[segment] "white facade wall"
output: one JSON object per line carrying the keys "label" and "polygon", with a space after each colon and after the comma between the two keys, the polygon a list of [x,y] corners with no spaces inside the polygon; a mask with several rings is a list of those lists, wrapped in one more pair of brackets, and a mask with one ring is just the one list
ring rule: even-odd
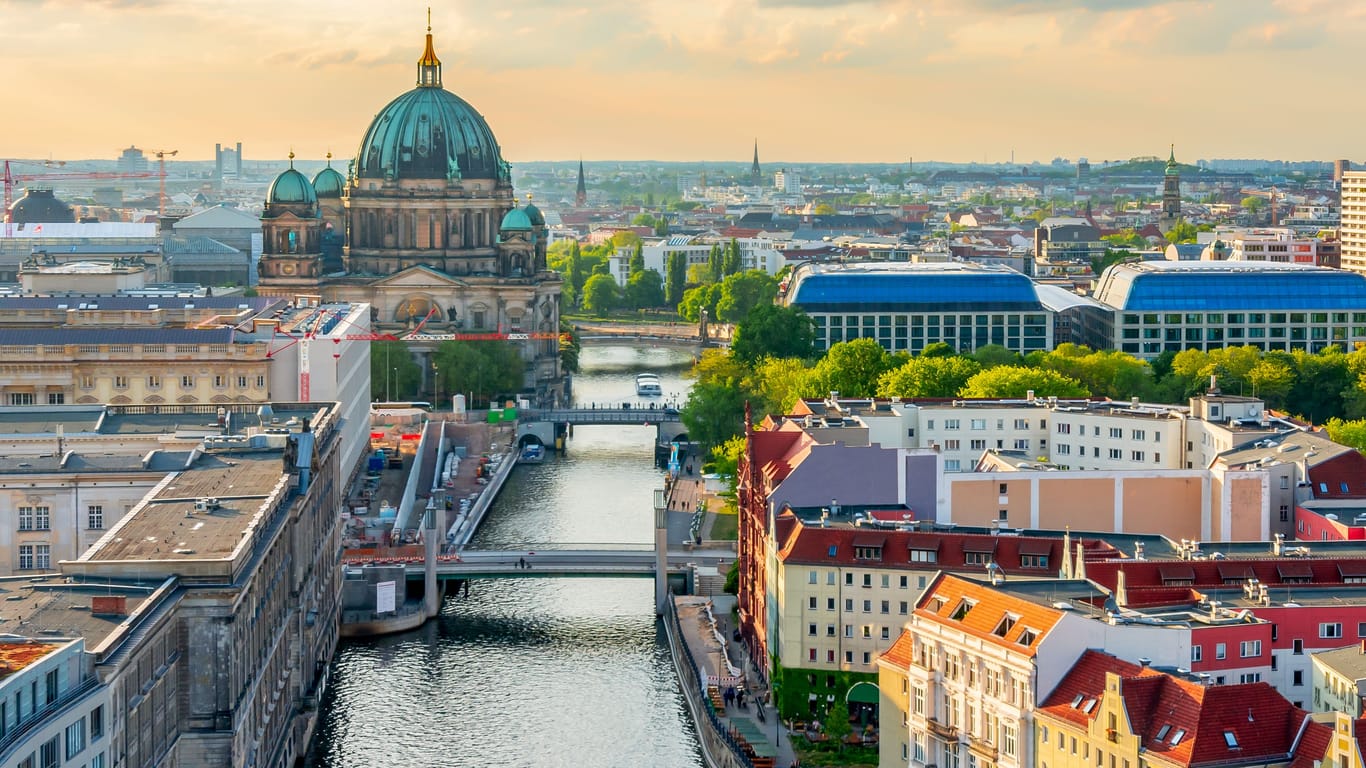
{"label": "white facade wall", "polygon": [[[165,472],[137,472],[85,474],[55,471],[0,475],[0,507],[7,511],[4,524],[0,526],[0,577],[26,572],[55,571],[59,561],[76,559],[108,530],[113,527],[165,476]],[[20,515],[23,509],[33,510],[32,515]]]}
{"label": "white facade wall", "polygon": [[1060,408],[1051,412],[1051,440],[1049,460],[1057,465],[1077,470],[1127,470],[1160,468],[1173,469],[1182,468],[1183,453],[1181,449],[1182,419],[1160,417],[1152,415],[1129,415]]}
{"label": "white facade wall", "polygon": [[1366,274],[1366,171],[1350,171],[1343,173],[1341,184],[1341,268]]}
{"label": "white facade wall", "polygon": [[914,448],[937,448],[944,457],[946,472],[971,472],[984,450],[1024,450],[1033,457],[1047,454],[1049,411],[1045,408],[1021,403],[1017,405],[957,407],[949,406],[907,406],[905,411],[918,411],[917,423],[907,423],[907,430],[915,428]]}
{"label": "white facade wall", "polygon": [[[84,659],[84,639],[52,641],[61,648],[0,681],[0,713],[6,734],[22,727],[30,728],[23,737],[0,752],[0,765],[14,766],[31,757],[31,766],[41,766],[44,745],[55,746],[58,765],[106,768],[114,764],[109,754],[111,718],[109,688],[92,680]],[[55,673],[56,697],[50,697],[49,673]],[[36,716],[33,698],[35,690],[38,698]],[[37,725],[30,725],[35,717],[39,718]],[[92,720],[98,724],[92,734]]]}

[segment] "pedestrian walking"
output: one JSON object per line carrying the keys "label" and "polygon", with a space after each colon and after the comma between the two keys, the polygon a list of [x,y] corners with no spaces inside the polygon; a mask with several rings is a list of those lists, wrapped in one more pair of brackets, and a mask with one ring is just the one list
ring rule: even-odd
{"label": "pedestrian walking", "polygon": [[728,686],[724,692],[723,699],[725,706],[730,707],[735,700],[736,692],[733,686]]}
{"label": "pedestrian walking", "polygon": [[524,557],[519,558],[518,565],[519,569],[525,569],[527,565],[526,561]]}

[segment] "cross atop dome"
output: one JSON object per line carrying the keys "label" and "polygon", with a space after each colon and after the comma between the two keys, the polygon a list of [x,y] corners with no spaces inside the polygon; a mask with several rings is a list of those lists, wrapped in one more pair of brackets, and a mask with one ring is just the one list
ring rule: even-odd
{"label": "cross atop dome", "polygon": [[433,37],[431,31],[431,11],[430,6],[427,11],[428,19],[425,50],[418,64],[418,74],[417,85],[421,87],[442,88],[441,76],[441,62],[434,52]]}

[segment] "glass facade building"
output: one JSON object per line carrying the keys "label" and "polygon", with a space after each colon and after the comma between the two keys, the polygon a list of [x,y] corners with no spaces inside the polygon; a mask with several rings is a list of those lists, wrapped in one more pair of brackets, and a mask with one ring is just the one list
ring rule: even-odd
{"label": "glass facade building", "polygon": [[807,264],[796,269],[782,297],[785,304],[802,308],[815,322],[817,347],[821,352],[840,342],[872,337],[888,350],[917,353],[929,344],[944,342],[963,353],[994,343],[1020,353],[1050,349],[1053,343],[1053,321],[1027,276],[1006,268],[964,263],[930,264],[864,263],[847,265]]}

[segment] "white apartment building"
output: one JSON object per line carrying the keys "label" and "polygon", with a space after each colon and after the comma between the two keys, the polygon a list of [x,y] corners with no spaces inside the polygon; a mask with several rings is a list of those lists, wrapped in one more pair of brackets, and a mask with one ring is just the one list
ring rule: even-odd
{"label": "white apartment building", "polygon": [[88,768],[109,768],[117,763],[117,756],[109,752],[111,727],[110,687],[101,685],[86,660],[84,639],[53,639],[14,640],[0,641],[0,656],[10,669],[0,685],[0,746],[0,764],[25,768],[66,765]]}
{"label": "white apartment building", "polygon": [[[683,253],[688,267],[708,264],[714,243],[725,248],[729,242],[727,238],[685,235],[675,235],[664,239],[647,241],[642,244],[642,256],[645,270],[656,270],[662,277],[667,275],[667,263],[670,253]],[[757,269],[774,276],[785,264],[781,251],[776,248],[773,240],[765,238],[736,238],[741,254],[741,271]],[[624,287],[630,275],[629,262],[633,252],[631,246],[618,249],[609,259],[610,273],[619,285]]]}
{"label": "white apartment building", "polygon": [[1215,238],[1224,244],[1224,249],[1215,249],[1212,245],[1204,250],[1207,260],[1248,261],[1258,261],[1312,265],[1322,265],[1318,252],[1320,242],[1316,237],[1301,235],[1289,227],[1263,228],[1221,228],[1215,231]]}
{"label": "white apartment building", "polygon": [[1341,268],[1361,273],[1366,273],[1366,171],[1347,171],[1342,174],[1341,193],[1340,235],[1342,243]]}

